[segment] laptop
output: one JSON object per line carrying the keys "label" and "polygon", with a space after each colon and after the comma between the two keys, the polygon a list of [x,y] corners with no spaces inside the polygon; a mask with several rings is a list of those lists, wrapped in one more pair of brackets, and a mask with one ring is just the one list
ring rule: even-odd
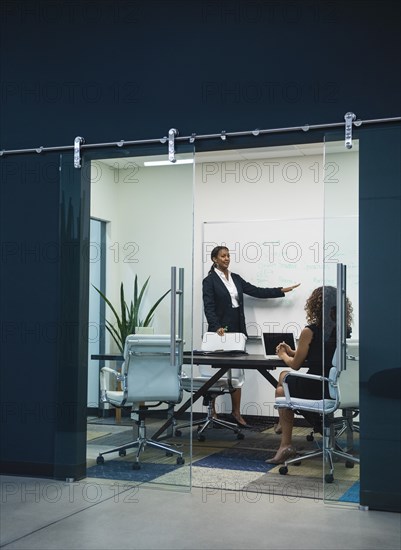
{"label": "laptop", "polygon": [[267,332],[262,334],[262,339],[264,350],[265,357],[268,359],[278,359],[276,352],[276,348],[279,343],[285,342],[293,349],[295,349],[295,343],[294,334],[290,332],[285,333]]}

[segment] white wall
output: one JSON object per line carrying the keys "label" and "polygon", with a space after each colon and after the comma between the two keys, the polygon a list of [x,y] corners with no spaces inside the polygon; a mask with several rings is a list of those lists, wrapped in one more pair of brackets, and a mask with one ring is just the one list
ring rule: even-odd
{"label": "white wall", "polygon": [[[192,264],[193,186],[192,165],[145,168],[127,160],[122,169],[117,170],[107,164],[97,161],[93,170],[91,197],[91,216],[107,222],[106,295],[114,305],[120,303],[120,285],[123,281],[127,303],[132,299],[134,279],[137,274],[139,290],[150,275],[150,279],[144,298],[142,312],[144,318],[153,304],[171,287],[171,266],[183,267],[185,271],[185,294],[186,312],[185,325],[187,329],[186,340],[190,339],[192,295]],[[156,312],[153,325],[155,332],[169,332],[170,322],[170,296],[167,296],[159,306]],[[114,320],[112,314],[106,309],[106,319]],[[113,342],[109,342],[105,349],[113,350]]]}

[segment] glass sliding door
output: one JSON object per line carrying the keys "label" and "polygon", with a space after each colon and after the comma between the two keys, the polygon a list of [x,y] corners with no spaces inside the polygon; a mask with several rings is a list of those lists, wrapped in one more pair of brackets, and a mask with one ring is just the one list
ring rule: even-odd
{"label": "glass sliding door", "polygon": [[[195,289],[199,289],[210,267],[210,253],[214,246],[224,244],[229,248],[231,255],[231,269],[258,286],[302,285],[283,300],[261,301],[246,297],[244,301],[248,333],[247,350],[251,353],[262,353],[261,336],[263,332],[293,332],[297,338],[305,325],[312,321],[305,318],[305,303],[317,287],[332,287],[336,299],[337,265],[342,262],[347,268],[347,295],[353,308],[352,331],[347,336],[347,374],[357,378],[359,370],[358,259],[358,143],[355,139],[352,150],[345,149],[343,135],[335,135],[323,143],[231,151],[196,153],[195,192],[196,196],[194,265]],[[359,465],[346,460],[334,460],[334,473],[329,470],[323,456],[302,460],[300,468],[292,465],[287,472],[297,480],[296,497],[323,498],[328,501],[355,502],[358,496]],[[242,414],[278,417],[274,405],[274,389],[260,382],[257,372],[247,371],[242,394]],[[334,449],[354,455],[358,454],[358,409],[349,406],[345,411],[341,407],[336,414]],[[318,433],[312,433],[311,416],[295,414],[292,444],[303,454],[320,449],[328,442]],[[336,302],[333,312],[325,312],[331,305],[323,302],[323,333],[329,337],[335,329]],[[286,495],[291,478],[281,475],[280,466],[269,469],[266,479],[276,482]],[[195,299],[195,334],[198,339],[205,329],[201,298]],[[264,443],[273,453],[280,443],[276,435],[270,442],[267,431]],[[326,364],[322,353],[322,373],[331,369],[332,355]],[[227,400],[219,404],[221,412],[230,412],[231,403]],[[358,390],[358,379],[352,386]]]}
{"label": "glass sliding door", "polygon": [[[171,335],[172,294],[176,299],[177,315],[182,314],[175,327],[181,328],[186,349],[192,349],[193,155],[192,146],[179,145],[175,163],[168,162],[167,145],[98,150],[83,154],[81,169],[74,168],[72,155],[63,155],[61,163],[61,246],[65,260],[61,274],[63,322],[71,331],[60,342],[59,402],[67,402],[79,386],[78,400],[71,404],[75,414],[61,419],[55,453],[60,460],[60,476],[71,478],[83,477],[82,472],[89,478],[114,480],[123,488],[125,484],[151,483],[166,487],[189,489],[191,468],[191,429],[175,439],[173,425],[156,437],[161,441],[168,443],[183,452],[185,464],[177,464],[175,456],[171,457],[158,448],[147,446],[140,456],[141,468],[137,471],[132,468],[135,458],[135,449],[128,449],[124,457],[117,452],[105,455],[104,465],[95,463],[99,453],[136,440],[139,428],[128,407],[115,414],[114,407],[103,408],[98,399],[99,372],[102,367],[117,370],[121,368],[121,348],[116,340],[122,332],[118,322],[131,315],[131,302],[138,306],[135,325],[130,332]],[[166,420],[173,410],[172,404],[160,403],[146,412],[146,437],[151,437]],[[68,474],[74,469],[65,464],[72,454],[79,455],[79,474]],[[176,294],[171,292],[173,266],[182,274]],[[106,372],[106,382],[111,384],[110,389],[120,389],[118,381],[112,388],[114,375]],[[94,263],[95,252],[99,252],[100,264]],[[98,288],[108,300],[103,299],[94,288]],[[127,307],[122,306],[122,289]],[[98,337],[93,336],[95,325],[98,329]],[[101,271],[92,268],[102,265]],[[103,355],[101,360],[92,356]]]}
{"label": "glass sliding door", "polygon": [[[194,264],[194,327],[195,347],[200,345],[202,335],[207,329],[202,304],[202,281],[211,267],[211,252],[215,246],[225,245],[229,250],[231,259],[230,270],[257,287],[281,287],[302,284],[283,298],[263,300],[244,295],[244,311],[248,336],[246,347],[247,353],[264,356],[262,333],[292,333],[298,339],[307,322],[305,304],[314,289],[323,285],[324,186],[323,179],[323,142],[306,144],[253,148],[228,151],[196,152],[195,193],[196,198]],[[300,467],[294,465],[288,468],[288,475],[280,474],[281,465],[266,465],[265,460],[274,456],[280,444],[280,437],[272,427],[278,420],[278,412],[275,408],[275,387],[256,370],[248,369],[246,373],[241,398],[241,414],[252,424],[263,427],[258,434],[247,432],[244,440],[234,446],[233,460],[224,476],[224,487],[293,497],[322,498],[322,457],[303,461]],[[322,439],[316,434],[315,441],[310,441],[312,426],[302,414],[295,414],[292,444],[301,453],[313,451]],[[259,477],[254,471],[253,483],[242,483],[241,466],[246,464],[249,456],[249,468],[261,468]],[[217,399],[216,407],[219,414],[231,413],[232,402],[228,395]],[[215,478],[210,474],[203,476],[202,481],[207,488],[216,487]],[[277,380],[281,372],[288,369],[284,363],[271,374]],[[251,452],[241,448],[247,446],[249,439],[254,448],[259,447],[260,451]],[[202,465],[199,461],[194,468],[195,479]],[[194,402],[194,415],[201,405]]]}
{"label": "glass sliding door", "polygon": [[[160,155],[151,154],[121,158],[98,158],[91,161],[91,216],[104,221],[106,225],[106,261],[105,294],[117,311],[121,310],[121,288],[128,306],[134,298],[136,283],[138,296],[144,291],[138,310],[138,333],[171,334],[171,302],[172,267],[183,268],[183,327],[185,346],[191,350],[192,336],[192,258],[193,236],[193,152],[176,154],[176,163],[166,162],[167,155],[164,150]],[[120,458],[116,455],[105,455],[105,462],[101,468],[106,476],[108,466],[112,469],[126,467],[121,477],[122,481],[147,482],[168,487],[189,487],[191,459],[190,429],[183,432],[180,438],[176,438],[171,427],[159,437],[184,452],[185,465],[176,465],[175,457],[167,457],[162,450],[146,447],[140,458],[141,469],[137,471],[132,470],[135,449],[127,450],[126,457]],[[133,428],[129,410],[123,410],[112,428],[123,437],[135,439],[139,429],[135,423]],[[166,403],[158,407],[149,409],[146,420],[148,438],[153,434],[166,419]],[[118,346],[107,331],[105,349],[118,354]],[[97,440],[97,453],[113,444],[113,437],[108,441],[106,436]],[[110,307],[106,306],[106,319],[117,328],[116,319]],[[151,323],[147,323],[146,318],[160,298],[169,291],[156,308]],[[100,469],[97,465],[88,469],[88,476]],[[111,472],[109,476],[114,478],[116,472]]]}
{"label": "glass sliding door", "polygon": [[[351,150],[344,147],[344,135],[326,135],[324,150],[324,284],[327,290],[323,306],[325,323],[323,329],[324,334],[335,339],[336,349],[334,364],[342,369],[339,375],[340,405],[333,417],[325,416],[324,430],[327,435],[322,442],[325,446],[346,455],[333,454],[333,469],[328,461],[324,461],[323,481],[324,485],[324,500],[330,502],[359,503],[359,464],[346,456],[359,457],[359,234],[359,142],[354,140]],[[333,362],[326,356],[323,360],[330,364],[324,364],[324,371],[328,374]]]}

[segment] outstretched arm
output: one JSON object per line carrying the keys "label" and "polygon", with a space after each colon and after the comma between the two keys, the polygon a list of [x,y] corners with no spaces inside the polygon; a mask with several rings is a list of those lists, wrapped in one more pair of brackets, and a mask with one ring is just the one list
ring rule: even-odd
{"label": "outstretched arm", "polygon": [[301,285],[300,284],[300,283],[287,287],[282,287],[282,290],[284,293],[291,292],[291,291]]}

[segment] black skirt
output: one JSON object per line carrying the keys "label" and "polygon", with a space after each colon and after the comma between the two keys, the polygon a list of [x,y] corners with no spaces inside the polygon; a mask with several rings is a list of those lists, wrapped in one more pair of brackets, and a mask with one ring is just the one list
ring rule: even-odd
{"label": "black skirt", "polygon": [[238,307],[236,308],[231,308],[229,319],[229,321],[227,325],[227,332],[241,332],[240,327],[240,308]]}
{"label": "black skirt", "polygon": [[[323,397],[323,385],[322,381],[316,380],[310,380],[302,378],[294,377],[288,377],[287,380],[291,396],[308,399],[312,399],[321,400]],[[330,397],[328,389],[327,383],[325,383],[325,399]]]}

